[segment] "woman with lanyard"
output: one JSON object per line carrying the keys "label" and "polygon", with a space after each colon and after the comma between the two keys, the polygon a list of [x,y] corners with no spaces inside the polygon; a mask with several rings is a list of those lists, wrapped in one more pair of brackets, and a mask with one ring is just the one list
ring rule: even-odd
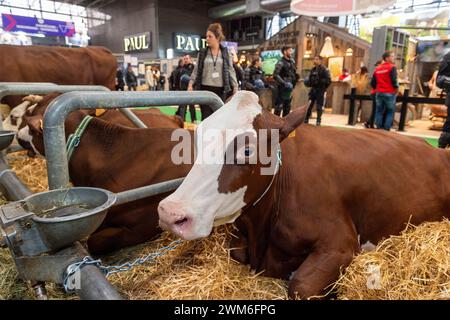
{"label": "woman with lanyard", "polygon": [[[218,95],[224,101],[230,96],[237,92],[238,85],[235,72],[233,65],[232,55],[228,51],[220,42],[224,40],[224,37],[221,25],[218,23],[210,24],[207,30],[206,39],[208,47],[199,52],[197,63],[192,73],[190,82],[188,87],[188,91],[197,90],[203,90],[210,91]],[[200,105],[203,120],[212,114],[212,110],[206,105]]]}

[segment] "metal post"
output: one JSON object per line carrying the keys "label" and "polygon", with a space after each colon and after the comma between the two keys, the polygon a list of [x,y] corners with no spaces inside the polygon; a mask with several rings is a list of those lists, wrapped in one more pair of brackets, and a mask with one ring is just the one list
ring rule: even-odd
{"label": "metal post", "polygon": [[349,117],[348,121],[348,125],[355,125],[355,121],[354,117],[355,111],[355,104],[356,100],[355,98],[356,92],[356,88],[351,88],[350,101]]}
{"label": "metal post", "polygon": [[376,111],[376,96],[374,93],[372,96],[372,106],[371,115],[369,120],[369,124],[370,128],[374,128],[375,119]]}
{"label": "metal post", "polygon": [[55,83],[47,82],[0,82],[0,86],[9,85],[56,85]]}
{"label": "metal post", "polygon": [[[58,92],[62,93],[74,91],[110,91],[109,89],[103,86],[91,85],[58,85],[51,83],[35,83],[13,82],[0,82],[0,102],[2,98],[8,95],[37,94],[47,94],[53,92]],[[121,109],[120,111],[131,121],[139,128],[148,128],[131,110],[127,109]],[[2,120],[0,114],[0,131],[2,128]]]}
{"label": "metal post", "polygon": [[[81,288],[77,292],[81,299],[96,300],[121,300],[122,298],[97,267],[89,265],[80,270]],[[6,195],[8,199],[13,201],[22,200],[33,193],[26,187],[9,167],[4,159],[2,154],[0,154],[0,187],[7,191]],[[71,246],[55,254],[61,254],[67,251],[72,256],[80,260],[89,254],[81,245],[78,241]],[[41,281],[32,281],[31,284],[37,294],[38,299],[45,299],[45,284]],[[0,246],[2,243],[2,235],[0,232]],[[60,270],[62,276],[64,270]]]}
{"label": "metal post", "polygon": [[405,89],[404,92],[404,94],[402,98],[401,112],[399,126],[398,131],[404,131],[405,127],[407,112],[407,107],[409,95],[409,89]]}
{"label": "metal post", "polygon": [[69,185],[69,177],[67,157],[65,145],[65,130],[64,123],[67,116],[73,111],[81,109],[94,109],[100,106],[105,109],[147,106],[176,105],[193,105],[197,104],[208,105],[215,111],[220,108],[223,104],[222,100],[214,93],[206,91],[193,91],[189,92],[185,91],[159,92],[152,91],[140,92],[72,92],[63,94],[50,103],[44,115],[44,145],[46,153],[49,188],[54,189],[66,187]]}
{"label": "metal post", "polygon": [[23,184],[17,176],[15,172],[10,168],[4,158],[3,154],[0,152],[0,187],[4,193],[7,199],[11,201],[15,201],[23,199],[32,194],[28,187]]}
{"label": "metal post", "polygon": [[0,82],[0,100],[9,95],[17,95],[40,94],[46,94],[54,92],[58,92],[63,93],[74,91],[109,91],[109,89],[103,86],[91,85],[65,85],[43,84],[22,84],[24,83],[5,85]]}
{"label": "metal post", "polygon": [[143,121],[136,116],[130,109],[124,108],[119,109],[119,111],[123,114],[139,128],[148,128]]}
{"label": "metal post", "polygon": [[155,184],[121,192],[116,194],[117,197],[114,206],[142,199],[148,197],[156,195],[174,190],[180,186],[184,179],[185,178],[176,179]]}

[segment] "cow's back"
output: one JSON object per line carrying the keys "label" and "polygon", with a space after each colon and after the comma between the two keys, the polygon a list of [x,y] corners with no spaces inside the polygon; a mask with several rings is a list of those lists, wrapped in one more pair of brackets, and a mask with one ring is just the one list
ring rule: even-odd
{"label": "cow's back", "polygon": [[[330,212],[322,212],[325,216],[340,208],[351,217],[362,241],[375,242],[388,235],[400,232],[411,217],[411,222],[416,224],[426,221],[438,220],[445,216],[450,217],[450,151],[434,148],[423,140],[377,130],[344,130],[333,128],[318,128],[307,125],[297,129],[296,137],[287,140],[283,145],[289,156],[283,158],[283,164],[297,168],[295,176],[300,203],[323,207],[324,203],[330,203]],[[311,199],[315,199],[321,203],[313,204]]]}
{"label": "cow's back", "polygon": [[110,89],[114,89],[115,81],[116,59],[106,48],[98,47],[73,48],[38,46],[22,46],[0,45],[0,62],[2,66],[0,73],[0,82],[51,82],[62,85],[104,85]]}

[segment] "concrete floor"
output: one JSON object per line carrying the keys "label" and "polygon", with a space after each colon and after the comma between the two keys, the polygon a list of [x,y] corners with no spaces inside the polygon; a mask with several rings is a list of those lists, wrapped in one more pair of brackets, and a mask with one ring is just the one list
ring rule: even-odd
{"label": "concrete floor", "polygon": [[[424,117],[422,120],[417,120],[413,121],[410,125],[406,127],[404,132],[398,132],[395,128],[391,131],[401,134],[411,136],[415,136],[430,139],[438,139],[441,133],[440,131],[430,130],[431,122]],[[347,125],[348,121],[348,115],[343,115],[331,114],[331,109],[326,109],[322,117],[322,125],[327,126],[332,126],[345,128],[350,129],[364,129],[363,123],[359,123],[354,126]],[[174,114],[178,107],[171,106],[169,107],[162,107],[161,109],[164,113],[169,114]],[[312,116],[310,120],[310,124],[315,124],[316,114],[314,110]],[[197,107],[197,118],[200,119],[200,111]],[[190,121],[190,116],[188,111],[187,114],[187,121]]]}
{"label": "concrete floor", "polygon": [[[441,132],[439,131],[428,129],[431,125],[431,121],[427,120],[414,120],[410,125],[406,127],[404,132],[400,132],[393,128],[392,131],[404,135],[435,139],[439,138]],[[348,115],[342,115],[332,114],[327,110],[322,117],[322,125],[329,126],[341,127],[351,129],[364,129],[363,123],[359,123],[354,126],[347,125],[348,121]],[[310,120],[310,124],[315,124],[316,113],[314,111]]]}

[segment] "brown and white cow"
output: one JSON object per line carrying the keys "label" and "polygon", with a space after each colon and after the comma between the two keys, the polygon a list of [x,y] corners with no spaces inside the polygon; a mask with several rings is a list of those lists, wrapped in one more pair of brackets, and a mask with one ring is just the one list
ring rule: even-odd
{"label": "brown and white cow", "polygon": [[[94,118],[87,127],[69,162],[70,179],[74,186],[86,186],[103,188],[116,193],[152,184],[183,177],[187,174],[192,165],[186,164],[174,165],[171,160],[171,152],[176,143],[170,140],[174,129],[184,130],[172,123],[173,128],[151,128],[145,129],[131,128],[105,121],[100,118]],[[99,229],[91,235],[88,241],[89,251],[94,254],[104,254],[125,247],[141,243],[156,237],[162,232],[158,225],[157,205],[168,193],[150,197],[111,208]],[[45,155],[44,151],[42,121],[46,103],[38,105],[31,113],[24,115],[24,127],[18,132],[19,142],[25,147],[32,148],[39,154]],[[70,114],[65,123],[66,136],[74,132],[87,114],[82,111],[77,111]],[[151,117],[140,117],[148,125],[162,124],[154,122],[162,117],[156,113],[147,112]],[[113,117],[126,118],[118,111],[112,110],[108,112]],[[192,132],[186,131],[187,136],[191,136]],[[25,139],[26,143],[19,138]]]}
{"label": "brown and white cow", "polygon": [[8,115],[3,121],[3,130],[18,131],[19,127],[21,126],[22,118],[27,110],[32,110],[36,107],[38,103],[42,101],[43,97],[38,95],[30,95],[23,98],[21,103],[13,108],[11,110]]}
{"label": "brown and white cow", "polygon": [[[325,289],[337,279],[340,268],[348,265],[363,243],[376,243],[385,237],[399,233],[410,219],[413,224],[450,217],[450,152],[432,147],[422,140],[377,130],[349,131],[328,127],[321,128],[303,124],[306,108],[297,109],[282,119],[260,108],[256,94],[248,92],[238,92],[228,103],[199,125],[196,135],[198,153],[195,163],[181,186],[158,205],[160,225],[184,239],[194,239],[207,236],[211,232],[213,225],[236,219],[240,238],[231,246],[244,248],[233,252],[234,257],[268,276],[289,279],[289,296],[305,298],[323,294]],[[223,152],[216,158],[224,158],[226,151],[234,150],[234,163],[206,163],[198,160],[211,146]],[[262,174],[262,169],[269,167],[259,159],[264,153],[257,152],[257,148],[265,143],[271,146],[274,138],[280,149],[267,148],[276,166],[271,175]],[[229,130],[238,128],[253,135],[255,139],[248,139],[243,146],[235,146],[239,133],[227,140],[223,139]],[[208,139],[199,137],[200,131],[204,136],[209,130],[219,130],[219,134],[210,134]],[[238,164],[238,159],[245,159],[244,163]],[[281,160],[275,157],[281,152]]]}

